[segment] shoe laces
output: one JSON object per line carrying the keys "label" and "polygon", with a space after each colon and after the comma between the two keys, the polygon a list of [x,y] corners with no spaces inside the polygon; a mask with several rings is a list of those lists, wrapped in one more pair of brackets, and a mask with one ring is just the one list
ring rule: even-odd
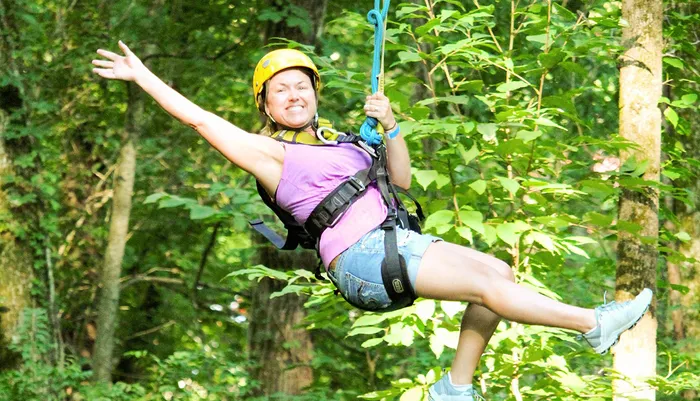
{"label": "shoe laces", "polygon": [[[596,307],[596,311],[598,311],[601,317],[605,313],[611,312],[622,308],[627,302],[620,304],[613,300],[607,303],[607,289],[603,296],[604,300],[602,305]],[[580,341],[585,338],[584,334],[580,334],[575,338]],[[597,324],[600,324],[600,320],[598,320]]]}
{"label": "shoe laces", "polygon": [[604,313],[616,311],[621,309],[628,305],[631,301],[626,301],[621,303],[617,303],[614,300],[608,303],[606,302],[606,297],[607,291],[604,293],[604,304],[600,306],[597,309],[602,313],[600,314]]}
{"label": "shoe laces", "polygon": [[470,395],[473,397],[474,401],[485,401],[485,399],[482,395],[477,392],[475,388],[472,387],[472,388],[467,391],[466,394],[466,395]]}

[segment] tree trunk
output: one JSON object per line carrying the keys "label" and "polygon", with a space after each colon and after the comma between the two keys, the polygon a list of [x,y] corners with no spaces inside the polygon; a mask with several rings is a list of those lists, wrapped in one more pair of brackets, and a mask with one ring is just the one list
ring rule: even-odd
{"label": "tree trunk", "polygon": [[[310,365],[313,348],[311,334],[300,325],[307,314],[303,306],[305,298],[292,294],[270,299],[271,294],[282,289],[286,284],[277,280],[263,279],[255,290],[251,304],[249,335],[250,358],[254,365],[250,375],[261,384],[255,395],[269,397],[277,393],[283,393],[287,395],[300,395],[304,388],[313,383],[313,371]],[[315,267],[318,263],[314,253],[310,251],[279,251],[269,245],[261,248],[258,262],[268,267],[284,270]]]}
{"label": "tree trunk", "polygon": [[[623,30],[623,44],[626,49],[621,61],[620,82],[620,132],[623,137],[639,145],[639,149],[621,153],[622,162],[633,159],[639,163],[648,162],[643,178],[650,181],[659,181],[661,129],[661,115],[658,104],[662,89],[662,2],[658,0],[624,0],[622,4],[622,17],[629,23]],[[658,190],[646,186],[642,191],[622,190],[619,207],[619,220],[639,225],[642,229],[636,233],[618,230],[618,261],[615,298],[618,302],[632,299],[644,286],[655,290],[658,253]],[[613,368],[628,378],[613,381],[614,399],[619,401],[632,399],[655,400],[655,391],[642,381],[656,374],[656,334],[657,324],[654,303],[651,309],[641,320],[636,328],[622,335],[620,343],[614,350]]]}
{"label": "tree trunk", "polygon": [[[13,222],[5,194],[0,190],[0,369],[13,368],[15,364],[17,356],[10,353],[7,346],[18,325],[22,310],[29,305],[31,300],[30,292],[32,277],[32,256],[22,245],[18,243],[9,228]],[[4,133],[9,121],[9,116],[0,108],[0,188],[4,185],[2,178],[11,173],[11,162],[5,150]]]}
{"label": "tree trunk", "polygon": [[103,268],[101,274],[101,292],[98,307],[97,332],[93,359],[94,381],[111,382],[113,366],[113,354],[120,293],[119,280],[121,275],[123,256],[127,238],[136,165],[136,156],[135,139],[138,133],[137,125],[142,119],[143,100],[139,88],[132,83],[127,84],[129,95],[124,141],[120,154],[119,164],[115,176],[110,226],[108,241]]}
{"label": "tree trunk", "polygon": [[[292,294],[281,297],[270,299],[271,294],[282,289],[287,283],[266,279],[261,281],[254,291],[253,299],[251,300],[250,323],[248,334],[249,353],[253,366],[250,372],[252,378],[261,384],[254,394],[268,397],[276,393],[283,393],[287,395],[298,395],[313,382],[313,371],[310,365],[313,349],[312,339],[309,333],[300,325],[307,314],[303,306],[304,299]],[[270,24],[266,32],[265,40],[274,37],[282,37],[302,43],[314,45],[323,25],[327,1],[301,0],[294,0],[292,4],[307,11],[311,20],[310,30],[304,32],[296,27],[290,27],[282,23]],[[313,252],[308,251],[300,252],[280,251],[270,246],[262,236],[256,235],[254,240],[268,245],[261,248],[258,262],[270,268],[287,270],[295,268],[315,269],[318,263]],[[282,10],[284,4],[273,0],[270,6]]]}

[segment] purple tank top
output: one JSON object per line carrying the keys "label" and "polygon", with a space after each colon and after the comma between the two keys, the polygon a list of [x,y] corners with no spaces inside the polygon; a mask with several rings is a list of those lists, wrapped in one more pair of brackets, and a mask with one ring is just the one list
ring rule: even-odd
{"label": "purple tank top", "polygon": [[[340,144],[336,146],[316,146],[284,143],[285,151],[282,176],[275,195],[275,202],[282,208],[290,213],[298,223],[304,224],[315,207],[333,190],[360,170],[367,168],[371,165],[371,157],[353,144]],[[321,236],[319,247],[322,261],[327,268],[333,259],[386,219],[387,209],[375,184],[371,184],[365,194],[353,203],[333,227],[327,228]]]}

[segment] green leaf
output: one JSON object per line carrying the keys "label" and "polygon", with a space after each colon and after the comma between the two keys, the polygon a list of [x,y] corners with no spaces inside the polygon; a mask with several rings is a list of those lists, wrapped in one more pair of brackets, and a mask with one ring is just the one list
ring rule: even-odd
{"label": "green leaf", "polygon": [[689,94],[682,95],[680,100],[684,103],[689,106],[696,102],[698,98],[698,94],[696,93],[689,93]]}
{"label": "green leaf", "polygon": [[458,313],[464,310],[466,306],[460,302],[454,301],[440,301],[440,308],[444,311],[446,315],[452,318]]}
{"label": "green leaf", "polygon": [[429,319],[432,318],[436,308],[436,304],[434,300],[423,300],[415,304],[416,306],[415,313],[425,325]]}
{"label": "green leaf", "polygon": [[505,223],[497,226],[496,231],[499,238],[512,247],[514,246],[518,240],[519,236],[516,232],[514,225],[509,223]]}
{"label": "green leaf", "polygon": [[441,210],[433,213],[427,217],[424,225],[426,230],[430,228],[451,223],[454,217],[454,212],[449,210]]}
{"label": "green leaf", "polygon": [[503,187],[504,188],[513,196],[515,196],[517,192],[520,188],[520,184],[515,180],[509,178],[503,177],[498,177],[498,179]]}
{"label": "green leaf", "polygon": [[435,179],[436,187],[439,189],[443,187],[449,183],[450,182],[450,178],[447,176],[442,174],[438,174],[437,178]]}
{"label": "green leaf", "polygon": [[358,328],[352,329],[347,335],[348,337],[358,335],[368,335],[375,334],[379,332],[381,332],[385,329],[374,327],[360,327]]}
{"label": "green leaf", "polygon": [[441,342],[446,346],[453,349],[457,348],[459,337],[460,332],[458,330],[452,331],[445,328],[440,327],[435,330],[435,334],[439,337]]}
{"label": "green leaf", "polygon": [[496,138],[496,134],[498,127],[496,124],[490,123],[479,123],[477,126],[477,131],[482,134],[483,139],[486,141],[491,141]]}
{"label": "green leaf", "polygon": [[146,199],[145,199],[143,203],[146,204],[154,203],[158,201],[160,199],[164,197],[169,196],[169,194],[161,192],[160,192],[149,195]]}
{"label": "green leaf", "polygon": [[216,209],[206,206],[195,204],[190,207],[190,219],[194,220],[198,220],[205,219],[218,213]]}
{"label": "green leaf", "polygon": [[387,318],[385,314],[365,314],[355,321],[352,327],[354,328],[364,326],[370,326],[375,325],[383,321]]}
{"label": "green leaf", "polygon": [[528,224],[521,221],[516,221],[512,223],[504,223],[497,225],[496,232],[499,238],[511,246],[515,246],[522,232],[531,228]]}
{"label": "green leaf", "polygon": [[485,192],[486,188],[486,181],[479,179],[470,184],[469,187],[473,189],[477,194],[481,195]]}
{"label": "green leaf", "polygon": [[463,160],[465,165],[469,164],[471,161],[479,155],[479,150],[476,144],[476,142],[469,151],[466,151],[464,147],[461,143],[458,143],[457,146],[459,152]]}
{"label": "green leaf", "polygon": [[300,285],[296,285],[290,284],[285,287],[280,291],[275,292],[270,295],[270,299],[271,299],[283,296],[289,294],[294,294],[299,295],[306,287]]}
{"label": "green leaf", "polygon": [[375,346],[378,345],[383,342],[383,339],[381,338],[373,338],[368,340],[367,340],[361,344],[361,347],[364,348],[370,348]]}
{"label": "green leaf", "polygon": [[446,102],[451,103],[466,105],[469,103],[469,97],[467,96],[461,95],[463,96],[448,96],[440,97],[439,99]]}
{"label": "green leaf", "polygon": [[549,235],[539,232],[530,232],[527,237],[533,241],[538,243],[545,249],[552,253],[559,253],[552,239]]}
{"label": "green leaf", "polygon": [[583,236],[570,236],[565,238],[567,241],[571,241],[575,242],[580,245],[584,244],[588,244],[599,245],[598,241],[592,238]]}
{"label": "green leaf", "polygon": [[549,119],[545,117],[540,117],[535,120],[536,124],[545,126],[556,127],[561,129],[565,131],[568,131],[563,127],[555,123]]}
{"label": "green leaf", "polygon": [[627,232],[632,234],[636,234],[640,232],[641,231],[643,227],[640,225],[636,223],[631,222],[622,220],[619,220],[616,225],[618,229],[619,230]]}
{"label": "green leaf", "polygon": [[669,122],[671,123],[674,128],[676,128],[678,123],[679,117],[677,113],[671,107],[667,107],[664,111],[664,115]]}
{"label": "green leaf", "polygon": [[268,268],[262,265],[257,265],[252,268],[237,270],[225,276],[226,278],[247,275],[249,279],[261,279],[265,277],[273,278],[278,280],[287,281],[290,277],[287,273]]}
{"label": "green leaf", "polygon": [[399,401],[419,401],[423,400],[424,394],[422,387],[414,387],[403,393],[400,398]]}
{"label": "green leaf", "polygon": [[553,9],[552,10],[555,15],[558,15],[567,20],[570,22],[575,22],[577,19],[576,15],[572,12],[563,6],[553,2],[552,5]]}
{"label": "green leaf", "polygon": [[400,61],[405,62],[415,62],[420,61],[422,60],[419,54],[415,52],[402,51],[398,53],[398,54]]}
{"label": "green leaf", "polygon": [[444,350],[444,345],[440,338],[436,335],[434,334],[429,337],[429,345],[431,350],[434,354],[437,360],[438,359],[439,359]]}
{"label": "green leaf", "polygon": [[690,241],[691,239],[690,235],[686,232],[685,231],[681,231],[681,232],[675,234],[675,237],[684,242]]}
{"label": "green leaf", "polygon": [[471,81],[466,81],[459,84],[459,89],[461,89],[474,93],[481,93],[484,85],[484,82],[481,80],[469,80]]}
{"label": "green leaf", "polygon": [[530,86],[526,83],[521,81],[512,81],[499,85],[496,89],[496,90],[503,93],[512,91],[525,87]]}
{"label": "green leaf", "polygon": [[484,228],[484,233],[482,236],[485,242],[490,246],[492,246],[497,240],[497,229],[489,225],[485,225]]}
{"label": "green leaf", "polygon": [[483,217],[482,213],[476,211],[472,211],[460,210],[459,213],[460,220],[468,227],[482,235],[484,235],[484,230]]}
{"label": "green leaf", "polygon": [[434,18],[423,25],[415,29],[415,31],[418,36],[423,36],[431,31],[432,29],[433,28],[441,23],[441,20],[438,18]]}
{"label": "green leaf", "polygon": [[[547,39],[547,35],[545,34],[542,34],[538,35],[534,35],[526,36],[526,40],[537,43],[544,44],[545,44]],[[551,39],[550,42],[551,44]]]}
{"label": "green leaf", "polygon": [[537,58],[540,65],[545,68],[550,69],[555,66],[562,61],[563,61],[566,55],[564,52],[559,49],[555,49],[549,53],[540,53]]}
{"label": "green leaf", "polygon": [[519,130],[516,135],[516,138],[521,140],[526,143],[527,143],[538,138],[543,134],[542,131],[538,130],[535,131]]}
{"label": "green leaf", "polygon": [[662,170],[661,174],[669,178],[669,179],[674,180],[678,179],[678,178],[682,175],[678,173],[671,170],[663,169],[665,170]]}
{"label": "green leaf", "polygon": [[570,72],[572,72],[581,76],[584,77],[588,75],[588,71],[582,66],[578,64],[573,62],[566,61],[561,63],[560,64],[560,68],[561,67]]}
{"label": "green leaf", "polygon": [[186,199],[175,196],[171,196],[171,197],[167,199],[160,202],[159,204],[159,208],[169,208],[181,206],[190,203],[194,203],[194,200],[190,199]]}
{"label": "green leaf", "polygon": [[663,57],[663,62],[669,65],[679,69],[684,69],[684,64],[682,60],[677,58],[669,57]]}
{"label": "green leaf", "polygon": [[422,186],[425,191],[427,188],[432,182],[436,180],[438,176],[438,172],[434,170],[420,170],[415,173],[416,180],[418,184]]}
{"label": "green leaf", "polygon": [[455,228],[456,232],[464,239],[468,241],[468,243],[473,244],[473,238],[472,231],[467,227],[461,226]]}

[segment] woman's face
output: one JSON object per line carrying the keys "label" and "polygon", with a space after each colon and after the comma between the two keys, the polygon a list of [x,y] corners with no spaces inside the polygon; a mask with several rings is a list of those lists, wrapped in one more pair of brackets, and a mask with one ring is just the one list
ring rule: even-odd
{"label": "woman's face", "polygon": [[269,81],[266,95],[265,104],[268,114],[272,116],[277,123],[293,128],[299,128],[304,126],[314,118],[317,109],[316,94],[309,76],[299,69],[288,69],[275,74]]}

